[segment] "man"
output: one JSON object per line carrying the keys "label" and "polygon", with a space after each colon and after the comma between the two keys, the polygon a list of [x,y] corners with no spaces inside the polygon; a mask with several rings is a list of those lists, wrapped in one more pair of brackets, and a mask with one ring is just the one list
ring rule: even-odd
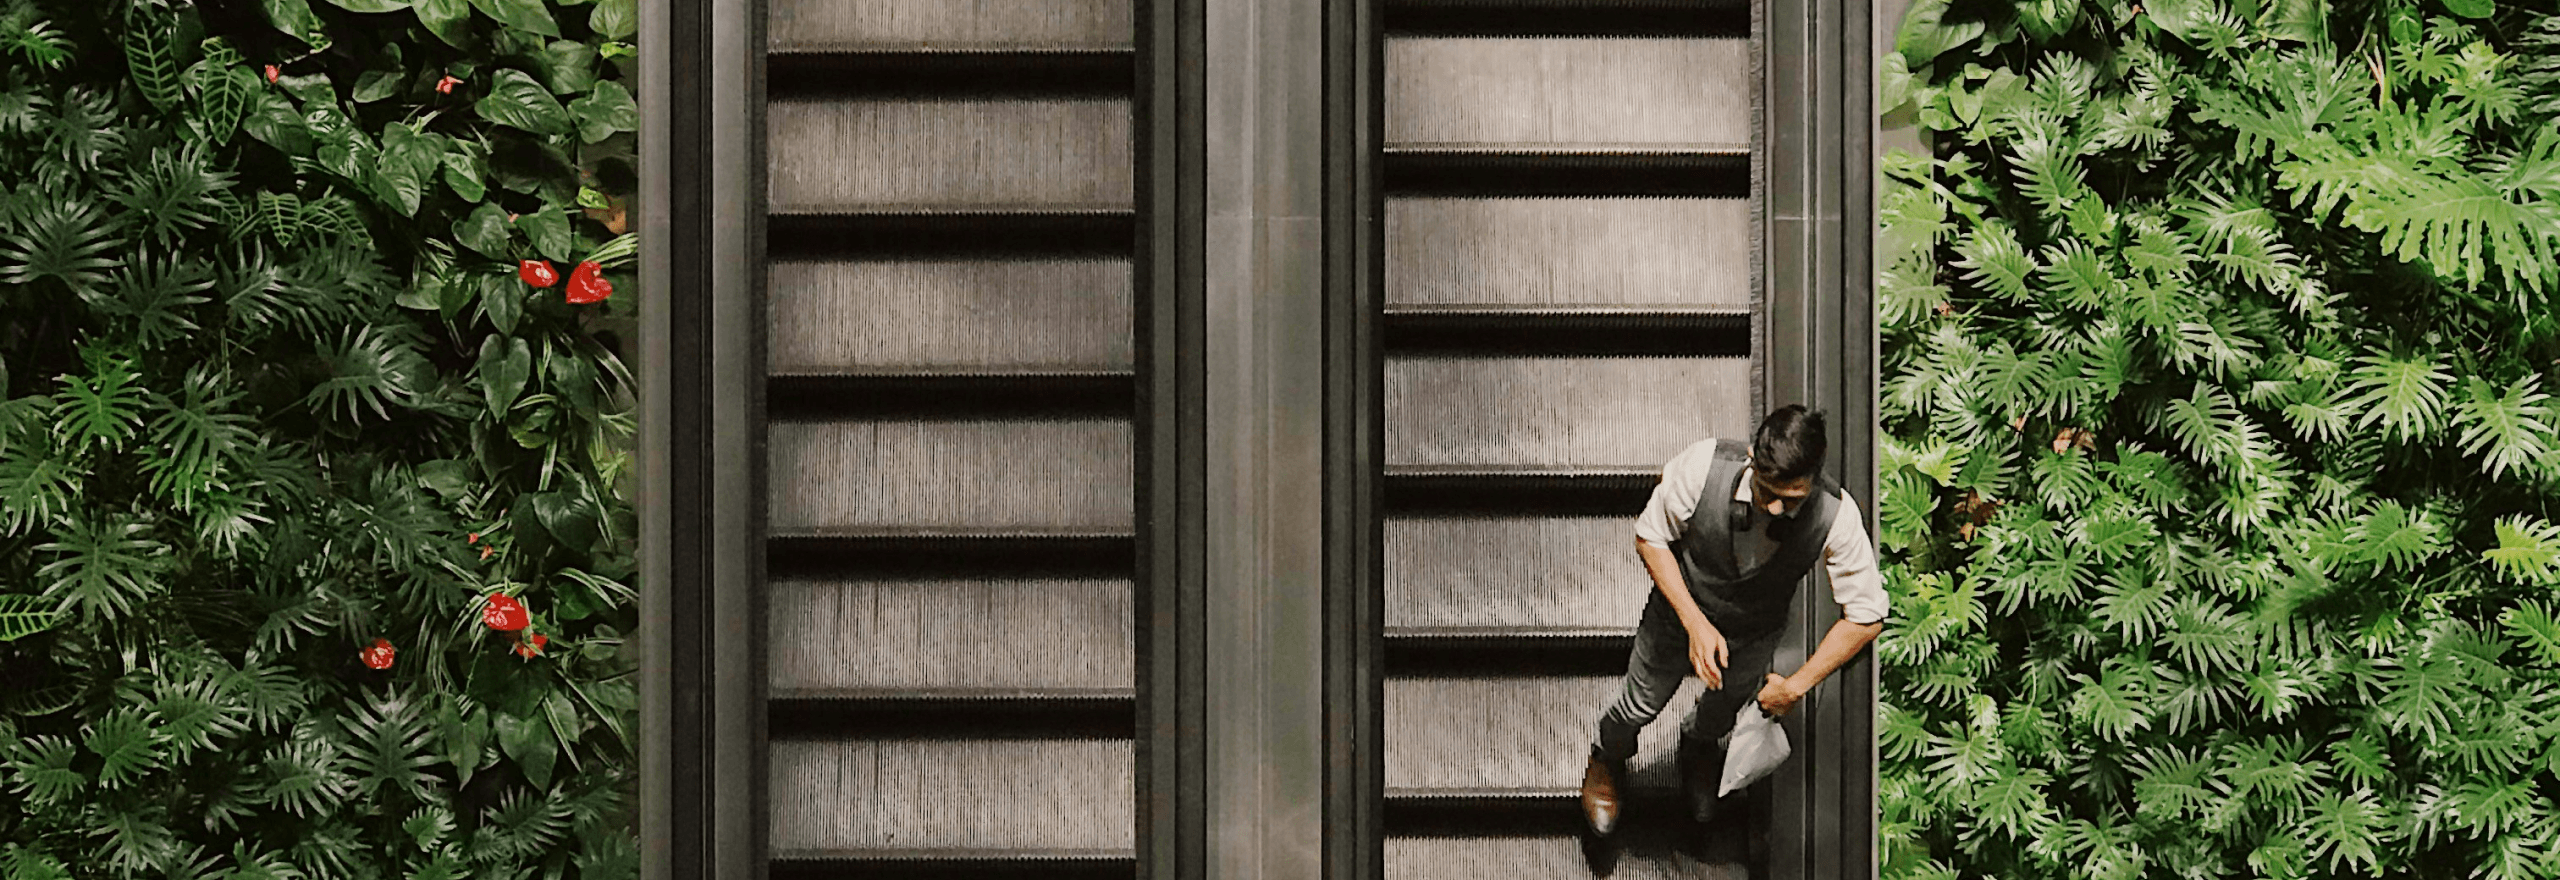
{"label": "man", "polygon": [[[1712,744],[1730,730],[1741,707],[1753,700],[1773,716],[1787,714],[1805,694],[1852,658],[1880,633],[1888,607],[1875,556],[1856,503],[1819,469],[1827,450],[1823,416],[1802,406],[1787,406],[1765,417],[1748,447],[1712,438],[1695,443],[1671,459],[1645,510],[1636,521],[1637,550],[1655,586],[1641,619],[1622,692],[1603,714],[1582,787],[1583,810],[1594,834],[1608,836],[1618,820],[1624,762],[1635,752],[1638,731],[1657,717],[1685,675],[1694,672],[1708,685],[1681,745],[1681,776],[1697,820],[1704,823],[1716,812],[1723,753]],[[1843,614],[1808,660],[1789,676],[1770,671],[1771,656],[1800,583],[1818,560],[1825,565]]]}

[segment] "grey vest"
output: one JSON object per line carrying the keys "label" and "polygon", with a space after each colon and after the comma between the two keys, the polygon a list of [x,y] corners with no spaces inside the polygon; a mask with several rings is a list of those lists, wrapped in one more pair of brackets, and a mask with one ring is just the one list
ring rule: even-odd
{"label": "grey vest", "polygon": [[1704,490],[1684,528],[1671,547],[1694,598],[1703,613],[1728,640],[1741,641],[1774,632],[1783,626],[1800,583],[1820,558],[1836,513],[1841,490],[1828,476],[1817,474],[1810,495],[1792,518],[1771,517],[1766,529],[1776,548],[1762,564],[1748,572],[1740,571],[1734,547],[1735,533],[1748,530],[1750,504],[1733,500],[1746,474],[1745,458],[1736,444],[1718,442]]}

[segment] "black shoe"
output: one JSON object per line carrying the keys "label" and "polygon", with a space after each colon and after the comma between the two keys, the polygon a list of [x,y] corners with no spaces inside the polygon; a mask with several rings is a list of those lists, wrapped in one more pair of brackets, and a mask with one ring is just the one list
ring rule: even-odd
{"label": "black shoe", "polygon": [[1710,745],[1684,741],[1676,753],[1682,791],[1689,804],[1693,820],[1703,826],[1712,822],[1718,811],[1720,798],[1716,795],[1721,784],[1723,764],[1721,753]]}

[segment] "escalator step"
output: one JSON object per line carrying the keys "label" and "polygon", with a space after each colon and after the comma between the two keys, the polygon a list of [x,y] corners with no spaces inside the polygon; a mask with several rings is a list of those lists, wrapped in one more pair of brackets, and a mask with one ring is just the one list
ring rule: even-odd
{"label": "escalator step", "polygon": [[1750,875],[1742,864],[1706,864],[1676,849],[1679,824],[1640,821],[1634,804],[1606,855],[1592,856],[1568,825],[1549,826],[1546,834],[1507,836],[1391,836],[1385,843],[1385,876],[1391,880],[1548,880],[1552,878],[1604,876],[1614,880],[1745,880]]}
{"label": "escalator step", "polygon": [[774,531],[839,528],[932,527],[955,529],[1053,528],[1126,530],[1132,523],[1133,494],[1130,422],[1118,418],[1040,421],[911,421],[775,422],[769,426],[770,520]]}
{"label": "escalator step", "polygon": [[1134,636],[1130,583],[1125,580],[1069,580],[912,579],[891,581],[775,581],[768,586],[768,672],[774,689],[833,688],[1130,688],[1134,686]]}
{"label": "escalator step", "polygon": [[909,367],[1128,369],[1132,363],[1132,274],[1126,259],[1012,261],[792,261],[770,265],[768,364],[777,373]]}
{"label": "escalator step", "polygon": [[859,47],[1005,47],[1030,45],[1068,47],[1124,47],[1130,45],[1136,28],[1130,0],[802,0],[772,0],[769,9],[768,43],[771,51],[783,52],[816,48]]}
{"label": "escalator step", "polygon": [[1125,99],[911,101],[903,100],[826,101],[780,100],[771,102],[767,115],[770,143],[769,207],[775,212],[846,211],[964,206],[983,208],[1065,207],[1110,208],[1130,205],[1133,179],[1130,103]]}
{"label": "escalator step", "polygon": [[1390,304],[1637,305],[1750,306],[1751,208],[1745,199],[1465,198],[1390,198],[1385,211],[1386,293]]}
{"label": "escalator step", "polygon": [[904,853],[877,850],[835,854],[809,850],[776,855],[768,871],[775,880],[1136,880],[1137,870],[1133,853],[1113,851],[1100,854],[990,850],[957,853],[945,850]]}
{"label": "escalator step", "polygon": [[1752,424],[1749,358],[1575,358],[1397,357],[1391,352],[1385,365],[1385,450],[1390,465],[1584,465],[1658,468],[1675,453],[1707,435],[1730,436]]}
{"label": "escalator step", "polygon": [[1634,626],[1653,588],[1633,547],[1634,508],[1622,515],[1586,517],[1390,517],[1385,524],[1385,620],[1390,627],[1473,626],[1624,628]]}
{"label": "escalator step", "polygon": [[[1556,793],[1578,791],[1599,717],[1622,688],[1623,659],[1619,674],[1523,678],[1390,676],[1385,684],[1386,783],[1391,797],[1431,793],[1534,792]],[[1692,678],[1684,682],[1659,719],[1641,731],[1638,753],[1628,766],[1633,788],[1675,789],[1674,749],[1680,726],[1695,705],[1701,684]]]}
{"label": "escalator step", "polygon": [[866,851],[895,851],[908,858],[942,852],[1009,850],[1046,854],[1113,857],[1134,847],[1134,750],[1130,740],[939,740],[817,741],[778,739],[770,743],[770,842],[777,858],[859,857]]}
{"label": "escalator step", "polygon": [[1741,146],[1751,143],[1752,70],[1748,40],[1564,38],[1411,38],[1389,38],[1385,47],[1386,142],[1390,146],[1527,144],[1556,145],[1716,144]]}

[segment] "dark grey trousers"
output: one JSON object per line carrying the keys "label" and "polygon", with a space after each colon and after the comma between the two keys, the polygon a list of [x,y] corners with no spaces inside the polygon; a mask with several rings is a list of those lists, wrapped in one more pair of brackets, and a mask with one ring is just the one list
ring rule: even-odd
{"label": "dark grey trousers", "polygon": [[[1641,617],[1622,691],[1601,717],[1593,755],[1605,761],[1622,762],[1635,754],[1639,730],[1657,718],[1683,679],[1694,674],[1688,655],[1689,634],[1666,598],[1655,590]],[[1729,644],[1723,687],[1705,692],[1682,735],[1682,751],[1705,763],[1706,780],[1719,778],[1724,753],[1714,742],[1729,732],[1742,705],[1754,702],[1765,681],[1780,633],[1774,632]]]}

